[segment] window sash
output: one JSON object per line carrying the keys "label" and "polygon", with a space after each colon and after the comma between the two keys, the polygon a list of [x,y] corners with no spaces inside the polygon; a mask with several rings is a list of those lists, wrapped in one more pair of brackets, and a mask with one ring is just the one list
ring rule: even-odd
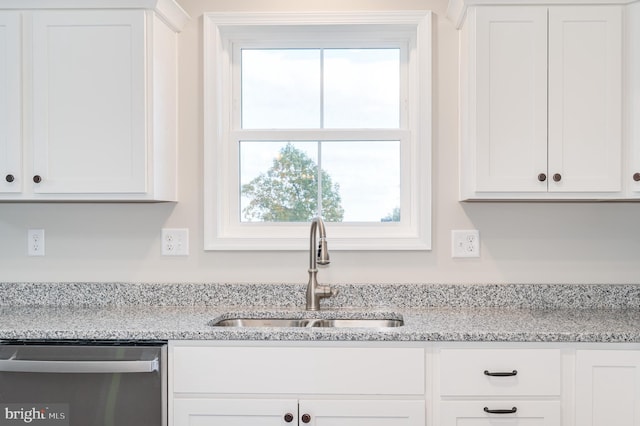
{"label": "window sash", "polygon": [[[365,12],[361,13],[267,14],[217,13],[205,14],[205,171],[205,250],[308,250],[308,224],[286,223],[242,222],[240,218],[239,143],[243,140],[310,140],[314,141],[399,140],[401,149],[401,221],[381,223],[330,223],[331,250],[430,250],[430,160],[430,117],[431,53],[430,48],[431,12]],[[264,47],[272,41],[275,48],[287,47],[401,47],[401,107],[399,129],[296,129],[252,130],[240,128],[240,109],[239,62],[233,60],[242,48]],[[309,25],[318,25],[310,32]],[[297,41],[284,43],[288,39]]]}
{"label": "window sash", "polygon": [[[240,158],[239,146],[242,141],[277,141],[296,141],[329,142],[333,141],[361,143],[365,141],[375,143],[375,141],[399,141],[400,145],[400,204],[401,218],[400,222],[331,222],[332,226],[339,223],[342,227],[354,224],[376,226],[388,226],[392,224],[405,224],[409,221],[412,214],[410,200],[412,192],[412,185],[410,173],[411,167],[411,159],[410,132],[402,130],[368,131],[309,131],[279,131],[275,132],[250,130],[234,132],[231,138],[229,158]],[[241,226],[250,222],[243,222],[241,218],[242,213],[240,203],[241,194],[240,171],[240,161],[229,161],[223,175],[228,176],[228,188],[237,188],[237,191],[229,191],[227,208],[230,222],[234,222],[234,217],[240,222]],[[283,222],[251,222],[252,226],[272,226]],[[351,136],[347,140],[341,136]],[[405,222],[401,220],[406,216]]]}
{"label": "window sash", "polygon": [[[398,49],[400,53],[399,58],[399,80],[400,84],[399,91],[399,116],[400,120],[398,129],[407,129],[408,125],[408,89],[409,71],[408,67],[410,44],[409,40],[389,40],[382,38],[382,33],[375,36],[380,37],[380,41],[373,41],[369,39],[365,41],[343,40],[315,40],[305,41],[305,33],[295,35],[304,39],[295,41],[275,39],[267,37],[259,41],[245,41],[232,43],[233,54],[231,59],[232,75],[232,103],[233,107],[232,114],[231,129],[236,130],[242,129],[242,79],[241,61],[243,49],[337,49],[341,48],[348,49]],[[330,39],[336,36],[331,34]],[[326,35],[317,37],[328,37]]]}

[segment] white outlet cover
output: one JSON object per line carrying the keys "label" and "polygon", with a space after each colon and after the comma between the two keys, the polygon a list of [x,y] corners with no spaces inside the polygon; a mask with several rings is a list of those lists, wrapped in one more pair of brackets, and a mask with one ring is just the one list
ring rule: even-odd
{"label": "white outlet cover", "polygon": [[161,254],[168,256],[184,256],[189,255],[189,232],[188,228],[163,228],[161,234]]}
{"label": "white outlet cover", "polygon": [[452,258],[465,258],[480,257],[480,239],[478,230],[451,230],[452,252]]}
{"label": "white outlet cover", "polygon": [[28,229],[27,236],[27,252],[28,256],[45,256],[45,238],[44,229]]}

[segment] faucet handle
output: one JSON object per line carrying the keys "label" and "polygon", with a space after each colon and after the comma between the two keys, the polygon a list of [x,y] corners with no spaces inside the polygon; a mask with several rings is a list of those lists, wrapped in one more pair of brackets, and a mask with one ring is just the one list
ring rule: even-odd
{"label": "faucet handle", "polygon": [[334,296],[338,294],[338,290],[335,288],[331,286],[327,285],[317,285],[316,290],[316,295],[321,298],[326,298]]}

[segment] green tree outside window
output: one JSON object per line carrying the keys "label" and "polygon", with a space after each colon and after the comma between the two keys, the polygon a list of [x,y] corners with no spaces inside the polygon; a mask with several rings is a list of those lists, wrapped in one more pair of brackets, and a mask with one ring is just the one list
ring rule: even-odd
{"label": "green tree outside window", "polygon": [[331,176],[318,168],[317,164],[303,152],[289,143],[280,150],[280,155],[274,160],[270,169],[242,186],[241,191],[242,196],[250,200],[248,204],[242,211],[244,218],[249,221],[280,222],[308,222],[318,215],[318,177],[321,173],[322,216],[325,220],[331,222],[342,222],[344,215],[344,210],[341,205],[340,187],[338,183],[333,184]]}

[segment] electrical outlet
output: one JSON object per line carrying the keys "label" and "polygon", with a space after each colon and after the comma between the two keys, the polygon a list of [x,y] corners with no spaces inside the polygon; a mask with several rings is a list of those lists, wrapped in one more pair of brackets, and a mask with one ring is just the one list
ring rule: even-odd
{"label": "electrical outlet", "polygon": [[480,245],[479,230],[452,230],[452,257],[456,258],[465,257],[480,257]]}
{"label": "electrical outlet", "polygon": [[27,254],[30,256],[45,256],[45,244],[44,229],[28,229],[27,236]]}
{"label": "electrical outlet", "polygon": [[175,229],[164,228],[161,233],[162,235],[162,246],[161,251],[162,255],[173,256],[182,256],[189,255],[189,231],[187,228]]}

